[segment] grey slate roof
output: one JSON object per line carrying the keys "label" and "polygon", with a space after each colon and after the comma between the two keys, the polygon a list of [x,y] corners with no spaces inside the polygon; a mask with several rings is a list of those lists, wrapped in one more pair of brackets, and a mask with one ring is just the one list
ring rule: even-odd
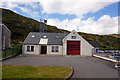
{"label": "grey slate roof", "polygon": [[[39,32],[30,32],[27,37],[23,43],[24,44],[29,44],[33,45],[31,44],[36,45],[34,44],[38,45],[40,41],[41,37],[42,39],[44,35],[45,36],[48,38],[48,41],[47,45],[62,45],[63,44],[62,41],[63,38],[69,34],[67,33],[45,33],[41,32],[43,33]],[[95,41],[88,41],[88,43],[89,43],[94,47],[99,47],[99,43]],[[34,35],[36,37],[31,37]],[[59,36],[57,39],[56,36]]]}
{"label": "grey slate roof", "polygon": [[[43,33],[39,32],[30,32],[27,37],[23,43],[24,44],[39,44],[41,37],[42,39],[44,35],[45,36],[48,38],[48,44],[46,45],[62,45],[62,39],[67,35],[69,34],[65,33],[45,33],[41,32]],[[35,37],[32,37],[33,34]],[[59,36],[57,39],[56,36]]]}
{"label": "grey slate roof", "polygon": [[87,41],[94,47],[99,47],[99,43],[96,41]]}

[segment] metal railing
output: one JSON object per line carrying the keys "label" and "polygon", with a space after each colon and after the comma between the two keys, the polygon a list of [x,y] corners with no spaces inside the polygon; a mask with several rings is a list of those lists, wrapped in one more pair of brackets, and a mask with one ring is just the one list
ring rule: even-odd
{"label": "metal railing", "polygon": [[22,45],[20,44],[15,44],[13,45],[9,48],[7,48],[2,51],[2,55],[1,56],[2,60],[3,60],[16,56],[20,54],[22,54]]}

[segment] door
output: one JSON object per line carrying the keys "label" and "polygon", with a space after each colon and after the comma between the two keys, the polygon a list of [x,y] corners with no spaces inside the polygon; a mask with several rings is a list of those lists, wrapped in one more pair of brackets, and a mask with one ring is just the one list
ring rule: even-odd
{"label": "door", "polygon": [[47,46],[41,46],[41,54],[46,54],[47,52]]}
{"label": "door", "polygon": [[80,41],[67,41],[67,55],[80,55]]}

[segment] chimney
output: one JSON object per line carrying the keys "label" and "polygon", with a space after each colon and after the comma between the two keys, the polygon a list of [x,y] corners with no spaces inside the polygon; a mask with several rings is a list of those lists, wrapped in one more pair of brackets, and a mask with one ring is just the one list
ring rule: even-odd
{"label": "chimney", "polygon": [[47,19],[40,19],[40,32],[47,32]]}

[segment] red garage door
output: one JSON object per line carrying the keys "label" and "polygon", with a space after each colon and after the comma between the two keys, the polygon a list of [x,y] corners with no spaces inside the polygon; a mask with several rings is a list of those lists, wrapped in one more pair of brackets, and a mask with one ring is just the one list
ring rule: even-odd
{"label": "red garage door", "polygon": [[67,55],[80,55],[80,41],[67,41]]}

